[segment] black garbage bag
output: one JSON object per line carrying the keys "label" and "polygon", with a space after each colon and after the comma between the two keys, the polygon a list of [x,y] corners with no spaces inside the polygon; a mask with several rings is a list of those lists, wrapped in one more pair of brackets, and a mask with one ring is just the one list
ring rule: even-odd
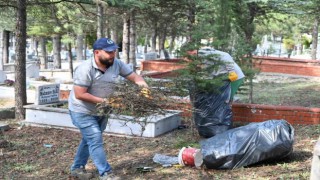
{"label": "black garbage bag", "polygon": [[266,160],[277,160],[290,154],[293,150],[294,134],[294,129],[286,120],[269,120],[261,123],[251,123],[245,126],[232,129],[200,142],[205,166],[210,169],[233,169],[249,165]]}
{"label": "black garbage bag", "polygon": [[223,85],[218,91],[212,92],[194,92],[194,103],[193,105],[195,109],[194,114],[194,121],[200,136],[208,138],[228,130],[228,129],[232,128],[232,111],[230,103],[230,94],[231,96],[230,82],[226,81]]}

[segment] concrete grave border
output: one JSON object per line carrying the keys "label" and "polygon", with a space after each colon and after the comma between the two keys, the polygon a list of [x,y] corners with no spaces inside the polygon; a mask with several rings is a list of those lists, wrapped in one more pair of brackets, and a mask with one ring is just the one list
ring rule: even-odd
{"label": "concrete grave border", "polygon": [[[181,122],[180,111],[172,110],[168,110],[168,113],[164,115],[156,115],[148,117],[145,122],[143,119],[136,120],[136,122],[128,121],[133,118],[129,116],[119,115],[120,116],[111,115],[108,121],[107,127],[105,132],[109,133],[125,135],[134,136],[151,137],[155,137],[175,129],[179,126]],[[54,127],[61,127],[76,128],[72,123],[69,113],[69,110],[61,108],[51,107],[49,106],[54,106],[61,105],[67,103],[67,101],[60,101],[62,102],[43,105],[28,105],[24,106],[26,110],[26,118],[24,122],[31,125],[48,125]],[[145,129],[142,134],[142,130],[143,126],[138,123],[143,123],[146,122]]]}

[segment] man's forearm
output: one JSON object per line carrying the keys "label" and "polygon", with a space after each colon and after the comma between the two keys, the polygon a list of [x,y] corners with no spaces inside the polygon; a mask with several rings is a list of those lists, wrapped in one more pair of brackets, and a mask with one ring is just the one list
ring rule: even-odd
{"label": "man's forearm", "polygon": [[148,86],[144,79],[139,75],[133,72],[132,74],[131,74],[127,77],[126,78],[131,81],[140,86],[147,87],[148,87]]}
{"label": "man's forearm", "polygon": [[98,97],[93,95],[89,93],[84,93],[75,97],[77,98],[77,99],[88,102],[95,103],[99,103],[103,102],[103,98]]}
{"label": "man's forearm", "polygon": [[136,79],[135,83],[140,86],[144,87],[148,87],[148,86],[144,79],[140,76],[139,75]]}

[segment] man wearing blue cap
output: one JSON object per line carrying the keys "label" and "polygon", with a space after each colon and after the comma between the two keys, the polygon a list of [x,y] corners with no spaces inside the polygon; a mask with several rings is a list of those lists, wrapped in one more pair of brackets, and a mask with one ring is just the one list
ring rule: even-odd
{"label": "man wearing blue cap", "polygon": [[118,47],[111,39],[105,38],[100,38],[93,44],[94,57],[91,61],[86,61],[76,68],[74,74],[74,85],[69,97],[69,109],[71,118],[74,125],[79,128],[82,136],[74,161],[71,167],[71,175],[83,179],[90,179],[93,175],[86,172],[84,168],[90,155],[99,173],[101,179],[120,179],[113,174],[110,166],[107,160],[106,154],[104,150],[102,134],[106,127],[107,120],[106,117],[97,115],[97,111],[96,104],[104,102],[104,98],[114,92],[113,88],[117,81],[119,75],[131,81],[140,86],[148,87],[144,79],[133,71],[128,65],[118,59],[115,58],[115,53]]}

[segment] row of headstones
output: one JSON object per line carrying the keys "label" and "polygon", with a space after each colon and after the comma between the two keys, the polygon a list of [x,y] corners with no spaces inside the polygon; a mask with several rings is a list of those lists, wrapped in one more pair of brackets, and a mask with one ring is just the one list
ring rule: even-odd
{"label": "row of headstones", "polygon": [[[145,53],[143,57],[144,60],[153,60],[158,59],[158,55],[157,52],[147,52],[149,53]],[[170,57],[169,53],[165,50],[163,51],[162,49],[159,56],[160,59],[170,59]]]}
{"label": "row of headstones", "polygon": [[[50,84],[48,85],[41,85],[36,87],[36,91],[35,102],[36,105],[47,104],[52,103],[59,102],[60,88],[60,84]],[[5,72],[0,70],[0,84],[4,83],[6,80],[6,74]],[[39,75],[39,72],[38,73]]]}
{"label": "row of headstones", "polygon": [[[43,85],[36,87],[36,96],[35,103],[36,105],[52,103],[57,102],[59,101],[60,85],[61,84],[50,84],[48,85]],[[4,83],[6,79],[6,75],[5,72],[1,71],[0,72],[0,83]]]}
{"label": "row of headstones", "polygon": [[[39,86],[36,89],[36,99],[35,104],[45,104],[58,102],[59,100],[60,84],[53,84],[49,85],[45,85]],[[40,69],[39,64],[33,63],[31,63],[26,65],[26,74],[27,78],[38,78],[40,73]],[[5,72],[0,70],[0,84],[4,83],[7,78],[6,72],[5,71],[10,72],[14,72],[14,65],[12,64],[10,65],[5,65],[4,67]],[[157,53],[155,52],[144,53],[144,60],[153,60],[157,59]]]}
{"label": "row of headstones", "polygon": [[[38,64],[32,63],[26,65],[26,77],[29,78],[38,78],[40,74],[40,68]],[[4,71],[0,70],[0,84],[6,82],[4,81],[8,79],[7,74],[9,72],[14,72],[14,64],[6,64],[8,65],[4,65]]]}

